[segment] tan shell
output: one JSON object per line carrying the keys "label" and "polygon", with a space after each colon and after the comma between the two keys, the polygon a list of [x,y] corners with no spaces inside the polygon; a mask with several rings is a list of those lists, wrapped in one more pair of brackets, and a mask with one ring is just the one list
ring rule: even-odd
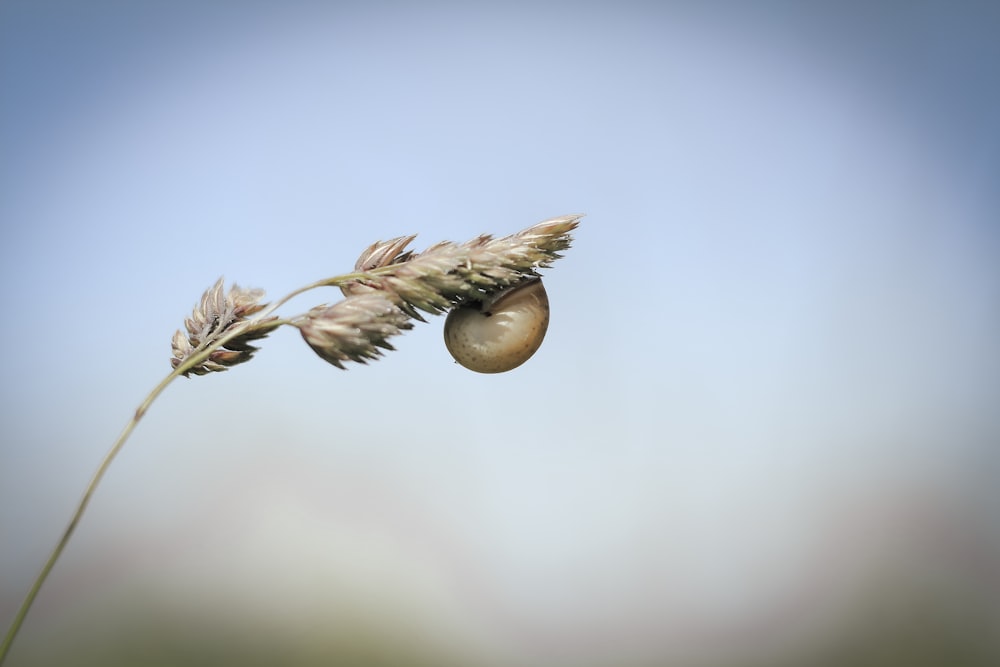
{"label": "tan shell", "polygon": [[548,326],[550,309],[547,295],[540,279],[532,278],[501,292],[488,303],[473,303],[451,310],[443,327],[446,347],[458,363],[471,370],[482,373],[499,373],[511,370],[521,365],[535,353],[542,343]]}

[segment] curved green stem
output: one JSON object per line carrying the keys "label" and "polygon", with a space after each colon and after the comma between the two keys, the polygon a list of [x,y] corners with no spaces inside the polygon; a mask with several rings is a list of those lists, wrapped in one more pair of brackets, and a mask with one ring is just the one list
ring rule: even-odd
{"label": "curved green stem", "polygon": [[[187,369],[185,364],[179,366],[154,388],[136,410],[133,416],[104,457],[101,463],[88,484],[72,518],[59,541],[49,556],[18,610],[11,625],[0,646],[0,665],[4,661],[9,649],[41,587],[68,543],[103,476],[152,402],[159,396],[169,383]],[[211,352],[207,351],[202,361]]]}
{"label": "curved green stem", "polygon": [[203,362],[221,344],[208,346],[202,351],[193,355],[169,374],[153,389],[136,409],[134,414],[105,456],[88,484],[82,497],[67,527],[36,578],[16,614],[13,621],[0,646],[0,665],[7,655],[11,645],[42,586],[68,543],[104,474],[152,403],[175,378],[194,366]]}
{"label": "curved green stem", "polygon": [[[173,380],[204,362],[216,350],[246,330],[241,327],[234,328],[192,354],[168,374],[145,398],[104,457],[88,484],[67,527],[39,573],[17,611],[9,629],[0,644],[0,665],[4,662],[14,640],[41,588],[64,550],[87,508],[94,493],[107,470],[151,405]],[[269,305],[257,314],[253,321],[262,319],[296,296],[315,288],[326,286],[337,286],[349,281],[364,277],[369,274],[352,273],[318,281],[293,291]]]}

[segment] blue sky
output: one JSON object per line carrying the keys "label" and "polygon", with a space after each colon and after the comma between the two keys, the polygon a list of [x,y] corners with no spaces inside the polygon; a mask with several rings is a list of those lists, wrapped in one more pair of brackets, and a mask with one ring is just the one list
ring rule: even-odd
{"label": "blue sky", "polygon": [[[504,376],[475,376],[450,362],[437,320],[417,326],[379,363],[342,372],[323,363],[290,331],[278,331],[249,366],[173,385],[149,414],[112,470],[26,627],[26,645],[98,596],[145,586],[183,606],[195,589],[211,604],[271,609],[275,594],[299,614],[307,581],[329,581],[331,601],[346,587],[362,598],[377,590],[439,617],[496,629],[495,606],[539,631],[543,647],[495,640],[526,652],[552,649],[571,662],[584,638],[666,654],[677,647],[652,618],[684,618],[715,637],[808,588],[818,570],[855,584],[922,533],[907,517],[928,513],[993,536],[998,427],[1000,91],[1000,15],[986,3],[828,3],[809,8],[772,3],[221,3],[0,3],[0,257],[6,357],[0,426],[0,618],[9,616],[65,522],[89,475],[142,396],[169,370],[170,335],[218,275],[278,296],[317,278],[349,271],[358,253],[375,240],[417,232],[416,245],[512,232],[554,215],[586,213],[574,246],[546,277],[553,313],[547,341],[530,363]],[[316,293],[281,311],[291,316],[337,295]],[[851,545],[829,563],[826,541]],[[612,623],[586,602],[602,598]]]}

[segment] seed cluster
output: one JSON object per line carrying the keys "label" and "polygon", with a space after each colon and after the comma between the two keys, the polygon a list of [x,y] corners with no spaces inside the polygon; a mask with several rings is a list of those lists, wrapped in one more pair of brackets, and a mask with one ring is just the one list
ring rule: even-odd
{"label": "seed cluster", "polygon": [[222,371],[249,360],[257,348],[250,344],[285,323],[298,328],[306,343],[322,358],[341,369],[345,361],[366,363],[393,349],[387,339],[413,327],[411,320],[425,321],[421,313],[441,314],[466,304],[486,300],[507,288],[538,276],[538,269],[549,267],[572,242],[571,233],[578,225],[581,214],[549,219],[512,235],[496,238],[484,234],[462,243],[440,242],[419,253],[406,249],[416,236],[410,235],[374,243],[363,252],[355,264],[355,272],[321,281],[313,286],[338,285],[346,298],[336,304],[318,306],[299,316],[284,320],[269,316],[272,309],[291,298],[287,297],[270,307],[260,302],[264,291],[239,288],[235,285],[224,293],[222,279],[208,290],[185,323],[186,333],[179,331],[173,337],[173,368],[184,366],[183,375]]}

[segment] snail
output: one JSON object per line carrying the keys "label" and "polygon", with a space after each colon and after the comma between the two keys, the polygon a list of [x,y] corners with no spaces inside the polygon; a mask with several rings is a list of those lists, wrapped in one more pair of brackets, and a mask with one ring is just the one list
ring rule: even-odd
{"label": "snail", "polygon": [[511,370],[521,365],[535,353],[542,343],[549,321],[549,305],[547,295],[540,278],[530,278],[502,290],[484,301],[474,301],[453,309],[447,317],[444,328],[445,345],[456,361],[467,369],[482,373],[499,373]]}

